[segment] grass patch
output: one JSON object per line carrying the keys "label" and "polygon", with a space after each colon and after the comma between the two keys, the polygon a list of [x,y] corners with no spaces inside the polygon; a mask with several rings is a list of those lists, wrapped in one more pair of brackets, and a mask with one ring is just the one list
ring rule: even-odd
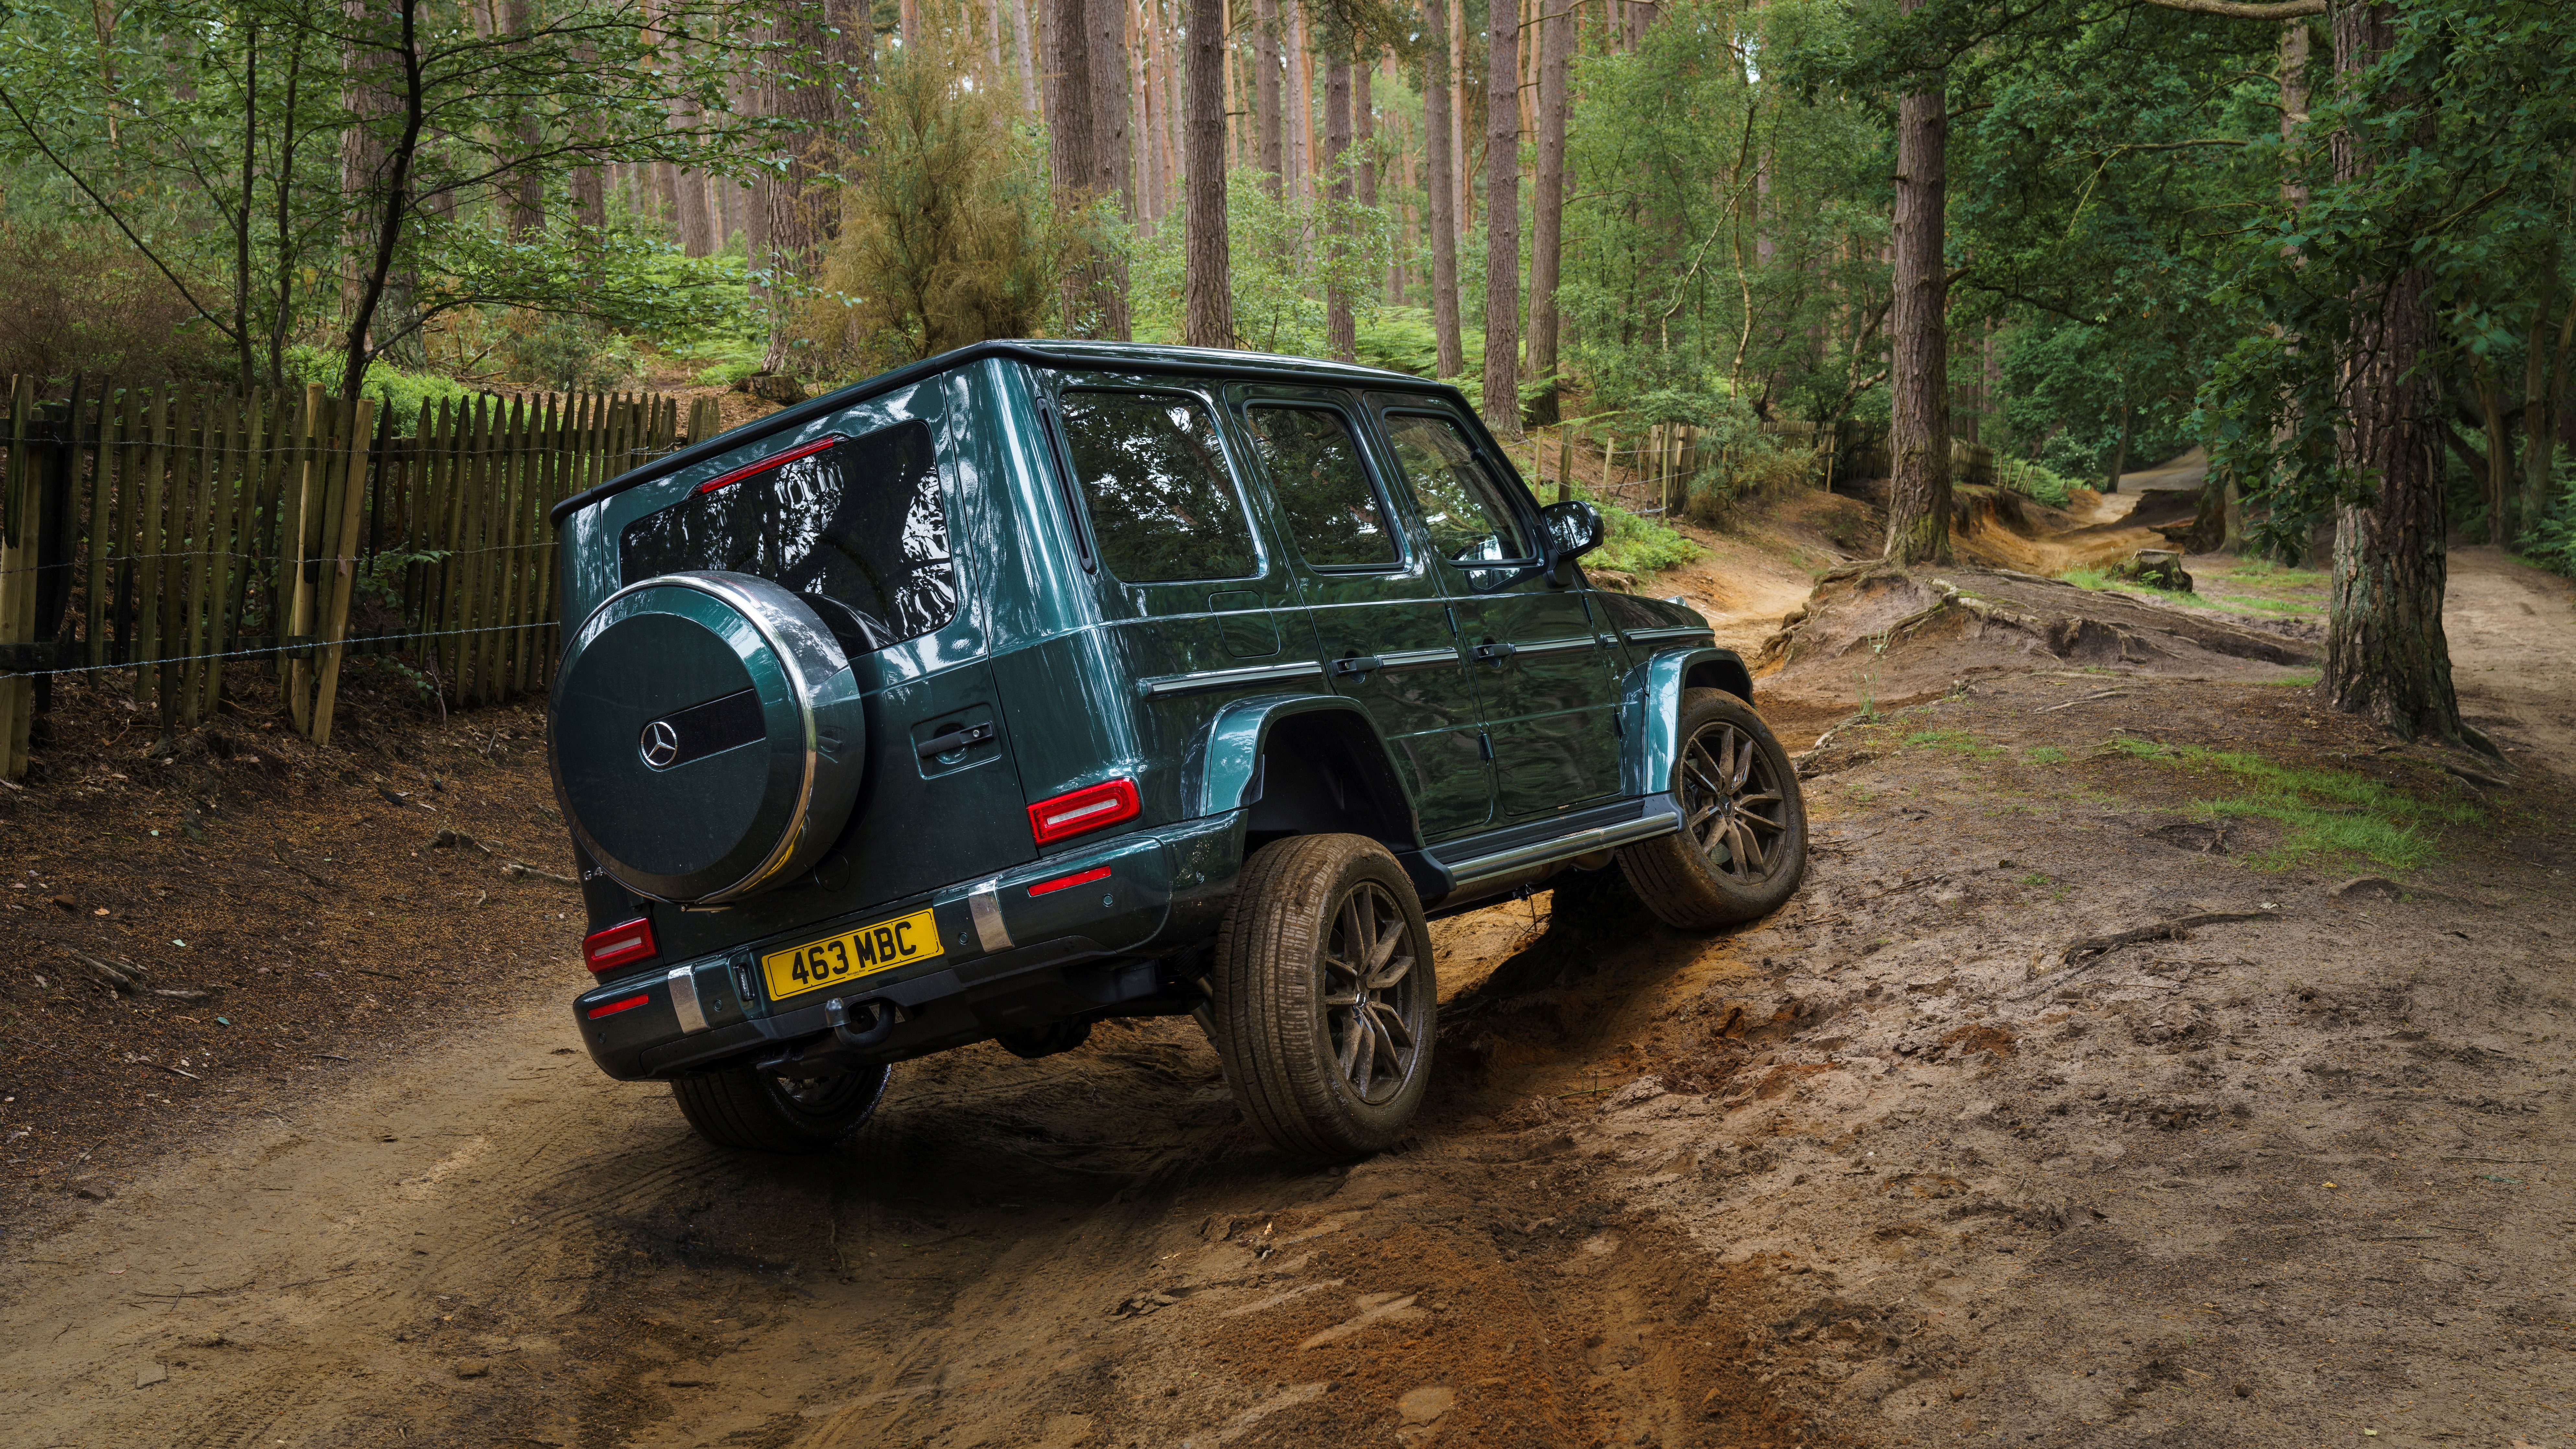
{"label": "grass patch", "polygon": [[1983,744],[1970,732],[1957,729],[1928,729],[1914,732],[1906,737],[1906,745],[1942,750],[1962,754],[1974,758],[1988,758],[2005,753],[2001,748]]}
{"label": "grass patch", "polygon": [[2312,688],[2322,681],[2322,670],[2317,668],[2291,670],[2279,679],[2264,682],[2273,687],[2290,688]]}
{"label": "grass patch", "polygon": [[2350,771],[2285,765],[2252,753],[2219,751],[2188,745],[2174,746],[2124,738],[2112,741],[2116,753],[2216,772],[2240,784],[2240,792],[2196,801],[2190,808],[2206,819],[2255,818],[2278,821],[2286,831],[2278,848],[2245,859],[2258,869],[2279,870],[2316,855],[2363,857],[2392,869],[2413,870],[2430,863],[2440,855],[2438,836],[2443,826],[2476,823],[2486,818],[2480,809],[2464,801],[2420,798]]}
{"label": "grass patch", "polygon": [[2021,757],[2026,764],[2046,766],[2061,764],[2066,758],[2066,752],[2058,747],[2048,746],[2039,746],[2026,749]]}

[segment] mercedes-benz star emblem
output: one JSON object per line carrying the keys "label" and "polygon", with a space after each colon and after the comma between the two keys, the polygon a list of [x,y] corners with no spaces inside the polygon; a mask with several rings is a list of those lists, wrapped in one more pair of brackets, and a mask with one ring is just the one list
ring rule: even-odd
{"label": "mercedes-benz star emblem", "polygon": [[676,728],[667,720],[657,720],[644,727],[640,748],[642,759],[650,766],[657,769],[667,768],[677,760],[680,750],[680,740]]}

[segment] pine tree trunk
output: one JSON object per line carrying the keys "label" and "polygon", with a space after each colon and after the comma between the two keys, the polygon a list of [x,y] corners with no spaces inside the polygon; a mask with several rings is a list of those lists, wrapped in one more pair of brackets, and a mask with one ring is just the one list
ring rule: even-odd
{"label": "pine tree trunk", "polygon": [[1184,344],[1208,347],[1230,347],[1236,342],[1231,303],[1225,167],[1225,0],[1189,0],[1187,67],[1188,90],[1186,184]]}
{"label": "pine tree trunk", "polygon": [[2572,340],[2576,340],[2576,297],[2571,297],[2553,340],[2548,322],[2550,303],[2556,300],[2554,277],[2548,299],[2535,306],[2534,319],[2527,341],[2524,414],[2525,444],[2521,461],[2520,526],[2526,533],[2545,516],[2550,504],[2557,429],[2557,401]]}
{"label": "pine tree trunk", "polygon": [[1488,427],[1499,437],[1510,441],[1523,435],[1518,393],[1519,297],[1519,30],[1515,19],[1496,4],[1489,30],[1489,65],[1487,81],[1487,217],[1486,326],[1481,408]]}
{"label": "pine tree trunk", "polygon": [[1434,51],[1425,63],[1424,142],[1432,297],[1437,351],[1436,376],[1453,379],[1463,372],[1463,348],[1460,328],[1457,263],[1456,180],[1453,173],[1451,64],[1447,46],[1449,0],[1424,0],[1425,30]]}
{"label": "pine tree trunk", "polygon": [[1281,37],[1278,0],[1258,0],[1254,41],[1255,108],[1260,167],[1270,175],[1269,188],[1274,198],[1284,194],[1285,167],[1283,149]]}
{"label": "pine tree trunk", "polygon": [[2117,494],[2126,471],[2134,425],[2133,410],[2125,402],[2120,409],[2121,427],[2118,441],[2103,491],[2107,494]]}
{"label": "pine tree trunk", "polygon": [[[762,168],[755,181],[753,203],[764,215],[768,265],[783,277],[805,277],[815,269],[822,240],[836,230],[835,191],[814,181],[837,168],[834,127],[841,91],[816,72],[827,53],[821,5],[799,0],[783,5],[766,31],[786,49],[772,57],[761,81],[761,112],[793,122],[780,141],[786,164],[782,169]],[[763,371],[775,373],[789,372],[792,330],[774,319]],[[694,187],[695,205],[708,219],[706,235],[712,252],[713,226],[706,181],[701,172]]]}
{"label": "pine tree trunk", "polygon": [[[1095,133],[1097,110],[1092,92],[1092,67],[1084,0],[1046,0],[1047,50],[1045,105],[1050,138],[1050,164],[1057,186],[1078,193],[1089,192],[1098,173]],[[1063,282],[1064,327],[1071,336],[1093,336],[1098,321],[1094,270],[1087,265],[1070,269]]]}
{"label": "pine tree trunk", "polygon": [[[1038,86],[1035,42],[1030,13],[1031,0],[1008,0],[1014,32],[1017,72],[1023,110],[1032,115],[1038,114],[1041,106]],[[861,6],[860,11],[864,16],[867,7]]]}
{"label": "pine tree trunk", "polygon": [[1324,167],[1331,204],[1327,253],[1333,264],[1326,274],[1327,344],[1334,360],[1356,362],[1355,320],[1351,296],[1341,280],[1341,262],[1348,235],[1347,211],[1354,189],[1345,163],[1352,143],[1352,63],[1345,54],[1335,53],[1325,59],[1326,110]]}
{"label": "pine tree trunk", "polygon": [[[1540,22],[1537,109],[1536,171],[1533,196],[1532,247],[1529,270],[1528,372],[1535,379],[1552,378],[1558,371],[1559,330],[1557,297],[1560,275],[1569,73],[1575,19],[1558,0],[1541,0],[1548,12]],[[1553,388],[1543,416],[1552,421],[1555,408]]]}
{"label": "pine tree trunk", "polygon": [[[1945,243],[1946,153],[1945,75],[1938,71],[1915,79],[1920,88],[1900,96],[1893,245],[1891,480],[1886,557],[1901,564],[1948,562],[1951,503],[1950,433],[1948,413]],[[1924,0],[1901,0],[1900,8],[1910,13]]]}
{"label": "pine tree trunk", "polygon": [[[2423,268],[2410,268],[2356,290],[2351,350],[2342,365],[2347,421],[2338,434],[2339,463],[2370,485],[2365,497],[2338,508],[2333,555],[2332,598],[2321,692],[2339,709],[2367,715],[2399,737],[2481,741],[2460,721],[2442,620],[2447,563],[2432,389],[2418,366],[2436,334]],[[2343,0],[2331,14],[2336,70],[2347,77],[2365,69],[2392,43],[2395,7],[2384,0]],[[2363,138],[2348,128],[2332,138],[2335,177],[2346,184],[2367,178],[2376,164]]]}
{"label": "pine tree trunk", "polygon": [[1290,195],[1301,201],[1313,198],[1313,94],[1310,41],[1302,4],[1291,3],[1287,12],[1285,94],[1282,119],[1286,132],[1285,158]]}
{"label": "pine tree trunk", "polygon": [[[1129,94],[1127,0],[1084,0],[1095,115],[1090,185],[1116,203],[1119,216],[1132,224],[1137,217],[1134,151]],[[1122,257],[1106,254],[1094,261],[1093,304],[1099,317],[1092,336],[1121,342],[1130,339],[1127,265]]]}

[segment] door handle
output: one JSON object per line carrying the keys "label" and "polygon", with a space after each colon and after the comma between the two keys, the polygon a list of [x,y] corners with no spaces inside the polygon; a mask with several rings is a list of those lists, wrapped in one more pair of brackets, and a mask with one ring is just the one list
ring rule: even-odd
{"label": "door handle", "polygon": [[1477,662],[1494,664],[1499,668],[1517,652],[1516,646],[1509,642],[1497,642],[1489,640],[1476,646],[1473,656]]}
{"label": "door handle", "polygon": [[1334,661],[1333,670],[1335,676],[1362,677],[1383,667],[1384,662],[1380,657],[1371,655],[1342,658]]}
{"label": "door handle", "polygon": [[931,759],[991,740],[994,736],[994,728],[988,721],[963,728],[949,728],[916,745],[916,754],[923,759]]}

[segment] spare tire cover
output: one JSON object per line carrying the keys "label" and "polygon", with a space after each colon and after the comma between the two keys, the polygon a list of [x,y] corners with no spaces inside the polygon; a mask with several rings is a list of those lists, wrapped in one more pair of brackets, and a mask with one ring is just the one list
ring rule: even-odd
{"label": "spare tire cover", "polygon": [[551,703],[555,778],[565,817],[581,844],[609,874],[643,897],[679,903],[722,904],[792,880],[833,844],[846,823],[864,771],[864,721],[856,683],[842,648],[807,603],[776,583],[742,573],[694,572],[655,577],[626,587],[601,604],[568,636]]}

